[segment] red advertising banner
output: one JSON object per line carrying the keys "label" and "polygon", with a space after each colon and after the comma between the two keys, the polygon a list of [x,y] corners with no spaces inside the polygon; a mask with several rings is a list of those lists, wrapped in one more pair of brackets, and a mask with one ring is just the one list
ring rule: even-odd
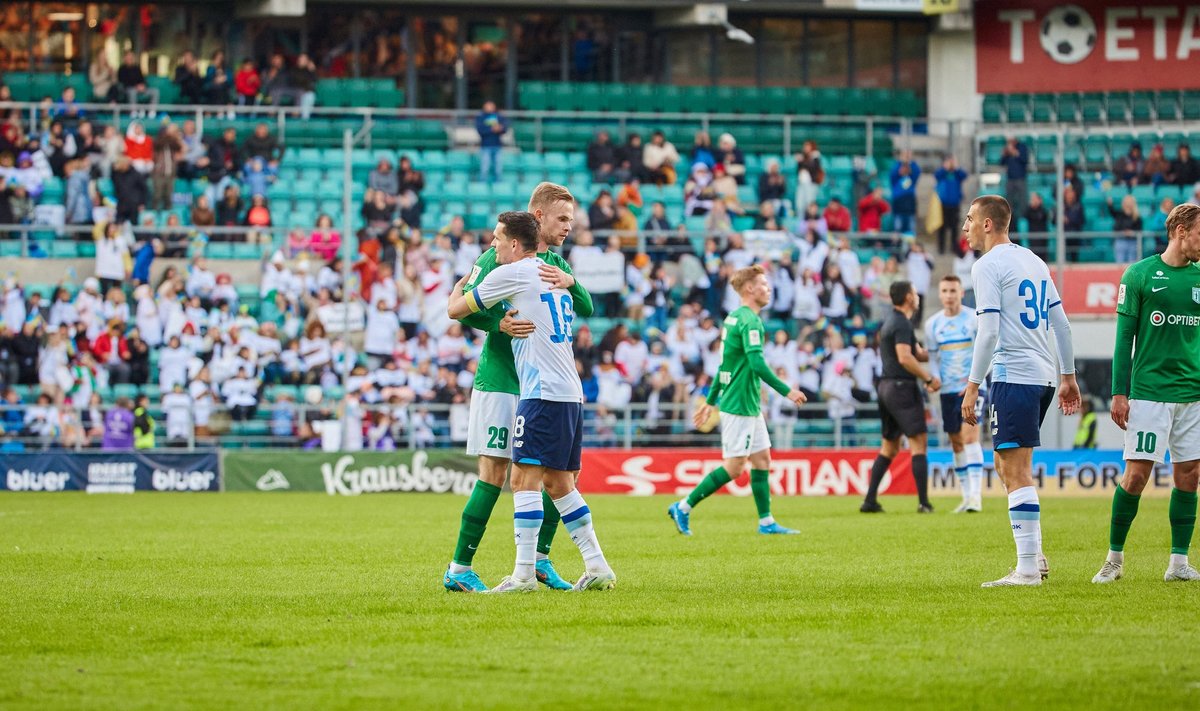
{"label": "red advertising banner", "polygon": [[1124,266],[1069,266],[1064,271],[1061,293],[1064,309],[1069,316],[1098,316],[1113,317],[1115,313],[1120,281],[1124,271]]}
{"label": "red advertising banner", "polygon": [[[722,464],[721,452],[713,450],[645,449],[626,450],[584,450],[579,488],[582,493],[613,493],[646,496],[656,494],[685,495],[711,471]],[[771,486],[773,494],[799,496],[863,495],[869,484],[871,467],[877,450],[845,450],[772,451]],[[881,493],[914,494],[910,454],[906,450],[896,457],[881,487]],[[751,495],[748,473],[744,474],[722,490],[737,496]]]}
{"label": "red advertising banner", "polygon": [[1197,87],[1196,71],[1200,63],[1200,5],[1178,2],[1114,0],[1081,0],[1070,4],[1055,0],[1000,0],[975,3],[977,90],[981,93],[1045,92],[1087,92],[1117,90],[1183,89]]}

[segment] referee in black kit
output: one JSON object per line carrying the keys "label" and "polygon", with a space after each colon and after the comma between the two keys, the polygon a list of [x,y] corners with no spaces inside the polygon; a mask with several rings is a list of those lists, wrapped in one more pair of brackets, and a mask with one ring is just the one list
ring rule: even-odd
{"label": "referee in black kit", "polygon": [[916,339],[912,320],[920,300],[911,282],[898,280],[890,287],[890,296],[894,309],[885,320],[880,333],[880,356],[882,363],[882,377],[878,386],[878,399],[883,439],[880,452],[873,463],[868,493],[859,510],[864,513],[882,513],[883,509],[877,500],[879,486],[893,459],[899,451],[901,434],[908,438],[912,452],[912,468],[919,499],[918,513],[932,513],[933,509],[928,499],[927,432],[924,397],[921,391],[922,386],[931,393],[941,388],[940,380],[920,365],[928,360],[928,353]]}

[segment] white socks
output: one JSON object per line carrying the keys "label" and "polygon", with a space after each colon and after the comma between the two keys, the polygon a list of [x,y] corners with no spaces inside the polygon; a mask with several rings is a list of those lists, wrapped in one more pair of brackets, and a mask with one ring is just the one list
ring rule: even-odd
{"label": "white socks", "polygon": [[1038,574],[1037,555],[1040,549],[1040,507],[1036,487],[1029,486],[1014,490],[1008,496],[1010,521],[1017,552],[1017,573],[1027,576]]}
{"label": "white socks", "polygon": [[541,491],[516,491],[514,495],[514,529],[516,548],[516,563],[514,568],[513,577],[522,580],[532,579],[535,574],[536,550],[538,534],[544,518]]}
{"label": "white socks", "polygon": [[560,514],[562,522],[579,549],[587,571],[593,573],[604,573],[611,572],[598,543],[589,509],[578,491],[574,490],[559,499],[553,501]]}
{"label": "white socks", "polygon": [[680,501],[678,505],[680,510],[681,511],[686,514],[690,514],[692,507],[686,497]]}
{"label": "white socks", "polygon": [[982,489],[983,463],[983,451],[979,442],[964,445],[965,466],[967,467],[967,486],[973,499],[981,497]]}
{"label": "white socks", "polygon": [[1170,558],[1169,569],[1174,569],[1180,567],[1186,566],[1190,563],[1187,554],[1180,555],[1171,553]]}
{"label": "white socks", "polygon": [[970,484],[968,478],[968,472],[966,452],[953,452],[954,471],[960,488],[963,501],[969,501],[972,495]]}

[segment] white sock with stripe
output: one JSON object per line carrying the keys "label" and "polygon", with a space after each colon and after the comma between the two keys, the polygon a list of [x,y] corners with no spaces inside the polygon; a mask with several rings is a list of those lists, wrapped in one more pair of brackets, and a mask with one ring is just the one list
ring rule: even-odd
{"label": "white sock with stripe", "polygon": [[516,548],[516,562],[512,577],[524,580],[533,579],[535,572],[537,537],[544,518],[541,491],[516,491],[514,495],[514,529]]}
{"label": "white sock with stripe", "polygon": [[953,452],[954,472],[959,485],[963,501],[968,501],[971,495],[970,486],[968,479],[968,472],[966,452]]}
{"label": "white sock with stripe", "polygon": [[1010,522],[1017,552],[1017,572],[1023,575],[1038,575],[1037,559],[1040,543],[1040,506],[1036,487],[1029,486],[1014,490],[1008,496]]}
{"label": "white sock with stripe", "polygon": [[967,468],[968,484],[972,497],[981,497],[982,493],[983,464],[984,458],[981,443],[976,442],[964,445],[965,463]]}
{"label": "white sock with stripe", "polygon": [[611,569],[605,559],[598,542],[592,522],[590,511],[578,490],[574,490],[563,497],[553,501],[561,516],[562,523],[579,549],[587,571],[593,573],[609,573]]}

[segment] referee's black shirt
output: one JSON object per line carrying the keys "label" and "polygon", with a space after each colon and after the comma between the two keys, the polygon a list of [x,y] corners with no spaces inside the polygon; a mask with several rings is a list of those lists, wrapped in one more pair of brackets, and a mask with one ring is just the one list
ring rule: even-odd
{"label": "referee's black shirt", "polygon": [[916,349],[916,342],[914,329],[911,320],[898,310],[893,309],[881,328],[880,339],[881,346],[880,353],[882,364],[882,377],[886,379],[904,379],[916,381],[916,377],[902,366],[897,356],[896,347],[899,343],[909,345],[915,355]]}

